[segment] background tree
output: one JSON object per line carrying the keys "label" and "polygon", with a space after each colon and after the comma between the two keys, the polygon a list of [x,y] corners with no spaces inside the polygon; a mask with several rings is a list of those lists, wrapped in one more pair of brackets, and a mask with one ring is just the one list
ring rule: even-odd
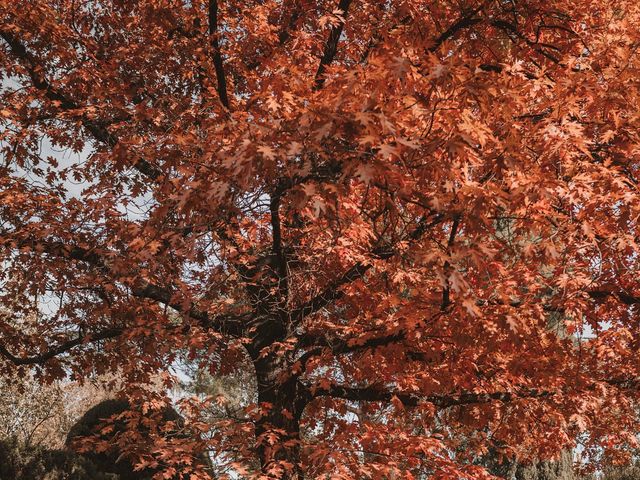
{"label": "background tree", "polygon": [[[310,1],[46,0],[15,2],[0,1],[1,140],[3,164],[0,171],[0,302],[11,314],[0,322],[1,371],[21,375],[31,365],[40,381],[121,371],[131,403],[155,408],[167,401],[148,385],[186,350],[216,374],[249,360],[257,396],[238,418],[219,419],[214,435],[170,449],[160,441],[139,462],[182,463],[204,447],[217,452],[227,471],[260,478],[484,478],[484,471],[473,463],[496,444],[507,458],[553,457],[580,437],[611,460],[625,460],[636,445],[638,381],[638,217],[638,6],[635,1],[569,0],[459,1]],[[191,398],[181,404],[191,429],[212,432],[202,413],[213,399]],[[550,311],[562,316],[562,336],[547,328]],[[85,152],[77,160],[54,152]],[[587,330],[593,338],[575,342]]]}
{"label": "background tree", "polygon": [[603,473],[602,478],[604,480],[632,480],[636,478],[640,475],[640,468],[638,468],[637,462],[631,465],[623,467],[610,467],[606,469]]}
{"label": "background tree", "polygon": [[[51,384],[47,384],[27,373],[25,376],[7,375],[0,378],[0,440],[14,441],[26,450],[36,447],[52,449],[61,449],[64,445],[67,434],[73,425],[86,409],[108,396],[108,391],[89,380],[83,383],[64,381],[56,381]],[[107,382],[103,377],[100,381],[103,386]]]}

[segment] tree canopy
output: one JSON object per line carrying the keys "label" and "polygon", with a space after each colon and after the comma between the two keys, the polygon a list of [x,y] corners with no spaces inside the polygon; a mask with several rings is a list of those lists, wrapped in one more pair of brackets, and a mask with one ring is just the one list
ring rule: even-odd
{"label": "tree canopy", "polygon": [[478,460],[489,452],[516,459],[551,458],[580,443],[586,463],[625,460],[637,445],[640,329],[639,216],[640,4],[634,0],[190,0],[0,0],[0,355],[0,371],[13,375],[30,370],[40,382],[118,372],[130,401],[143,402],[142,412],[164,408],[157,378],[172,384],[170,369],[184,354],[214,374],[252,373],[254,393],[241,412],[204,423],[199,413],[225,397],[191,398],[180,408],[187,424],[203,433],[178,448],[161,440],[141,453],[138,467],[181,464],[194,479],[208,476],[184,458],[211,450],[219,476],[240,474],[251,478],[386,478],[482,479],[486,475]]}

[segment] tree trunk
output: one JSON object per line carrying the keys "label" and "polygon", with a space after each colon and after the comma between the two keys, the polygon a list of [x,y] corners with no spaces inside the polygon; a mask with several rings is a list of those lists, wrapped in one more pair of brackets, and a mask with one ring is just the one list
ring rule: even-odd
{"label": "tree trunk", "polygon": [[275,476],[281,475],[283,479],[299,480],[303,478],[300,462],[300,421],[304,409],[310,398],[307,391],[297,382],[297,376],[286,370],[274,355],[269,355],[254,361],[258,383],[258,400],[261,410],[261,414],[255,422],[257,445],[257,451],[263,472]]}

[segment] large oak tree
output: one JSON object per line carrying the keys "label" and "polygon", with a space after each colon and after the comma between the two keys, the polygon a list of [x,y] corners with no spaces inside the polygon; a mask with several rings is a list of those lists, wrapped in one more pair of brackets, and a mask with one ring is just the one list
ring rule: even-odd
{"label": "large oak tree", "polygon": [[[216,453],[216,466],[265,478],[484,478],[477,461],[490,450],[511,458],[550,457],[580,441],[591,458],[622,458],[636,444],[640,333],[639,216],[639,6],[635,0],[260,0],[1,0],[0,5],[0,246],[1,270],[0,367],[7,375],[32,369],[42,382],[66,376],[81,378],[107,371],[120,372],[130,396],[158,405],[157,389],[143,387],[186,353],[215,373],[250,368],[257,394],[251,405],[211,426],[192,421],[204,434],[180,450],[163,445],[138,451],[140,466],[177,463],[190,470],[185,456],[205,447]],[[183,408],[197,418],[196,399]]]}

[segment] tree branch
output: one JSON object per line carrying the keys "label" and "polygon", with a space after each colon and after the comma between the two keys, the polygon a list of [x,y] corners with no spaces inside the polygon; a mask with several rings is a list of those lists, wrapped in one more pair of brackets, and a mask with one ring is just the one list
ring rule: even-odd
{"label": "tree branch", "polygon": [[272,196],[270,203],[270,211],[272,231],[272,249],[276,262],[276,272],[278,276],[278,288],[283,302],[286,304],[288,300],[288,282],[287,261],[282,242],[282,238],[280,212],[280,204],[281,197],[278,193]]}
{"label": "tree branch", "polygon": [[328,66],[332,63],[337,51],[338,42],[342,33],[348,12],[349,7],[353,0],[340,0],[338,8],[342,13],[342,18],[331,29],[327,40],[325,44],[322,57],[315,76],[314,86],[313,90],[319,90],[323,87],[325,80],[324,75]]}
{"label": "tree branch", "polygon": [[213,59],[217,80],[217,90],[219,98],[225,108],[230,109],[229,100],[227,94],[227,86],[223,62],[218,36],[218,0],[209,0],[208,15],[210,42],[212,50]]}
{"label": "tree branch", "polygon": [[[190,301],[188,305],[175,301],[171,292],[168,288],[163,287],[147,282],[143,285],[132,289],[132,294],[136,297],[156,301],[173,309],[185,316],[197,320],[201,328],[210,329],[225,335],[236,336],[241,336],[248,325],[245,317],[241,316],[223,315],[211,316],[206,311],[199,309],[197,305]],[[185,329],[188,329],[188,325],[185,325]]]}
{"label": "tree branch", "polygon": [[123,333],[125,329],[119,328],[109,328],[94,334],[87,334],[65,342],[44,352],[33,356],[21,357],[16,356],[10,353],[5,346],[0,345],[0,354],[17,366],[23,365],[42,364],[51,359],[72,349],[77,346],[87,343],[92,343],[103,340],[117,337]]}
{"label": "tree branch", "polygon": [[470,13],[462,17],[454,23],[445,31],[438,36],[433,45],[429,48],[429,52],[433,53],[446,41],[453,37],[459,32],[464,29],[480,23],[483,19],[479,18],[474,18],[477,13],[482,9],[484,5],[481,5]]}
{"label": "tree branch", "polygon": [[331,303],[341,297],[343,293],[340,289],[340,287],[363,277],[372,266],[371,264],[365,264],[359,261],[328,287],[324,289],[321,293],[296,309],[292,312],[291,317],[293,324],[296,324],[309,315],[318,311]]}
{"label": "tree branch", "polygon": [[513,42],[513,38],[508,34],[511,34],[523,41],[536,52],[550,60],[556,64],[560,64],[560,59],[543,49],[544,48],[551,48],[555,49],[554,45],[542,44],[536,41],[533,41],[527,38],[517,29],[516,25],[506,21],[498,19],[491,22],[491,25],[503,31],[509,35],[509,37]]}
{"label": "tree branch", "polygon": [[[207,313],[200,310],[193,304],[188,310],[180,304],[172,301],[169,291],[155,285],[148,283],[145,287],[132,289],[133,295],[139,298],[153,300],[166,305],[182,313],[190,318],[197,319],[203,328],[210,328],[224,334],[239,335],[245,323],[241,317],[224,316],[210,317]],[[127,330],[124,328],[109,328],[96,333],[83,335],[63,343],[46,351],[32,356],[20,357],[11,354],[5,346],[0,345],[0,354],[16,365],[43,364],[47,361],[76,347],[86,343],[92,343],[103,340],[118,337]],[[70,254],[70,258],[86,261],[91,255],[76,255]],[[190,328],[189,323],[180,327],[186,333]],[[78,252],[75,248],[72,252]]]}
{"label": "tree branch", "polygon": [[[403,328],[393,332],[376,332],[383,335],[367,337],[360,335],[356,337],[344,338],[328,338],[324,335],[313,335],[307,334],[301,337],[297,344],[298,348],[312,347],[307,351],[297,360],[304,364],[311,357],[319,354],[324,350],[328,348],[333,355],[340,355],[388,345],[395,343],[401,343],[405,341],[409,332],[407,328]],[[412,326],[413,331],[421,328],[428,323],[432,323],[442,316],[444,312],[438,311],[428,319],[424,319]],[[426,335],[421,332],[420,338],[423,340],[428,339],[441,340],[445,337]],[[415,358],[423,355],[419,352],[408,352]]]}
{"label": "tree branch", "polygon": [[279,45],[282,46],[291,38],[291,32],[295,27],[298,20],[302,14],[302,6],[300,0],[295,0],[293,10],[289,18],[289,21],[282,28],[278,34]]}
{"label": "tree branch", "polygon": [[[138,298],[152,300],[172,308],[186,316],[197,320],[203,328],[211,329],[223,334],[234,336],[241,336],[246,325],[245,318],[240,316],[221,315],[211,316],[205,311],[199,309],[195,303],[191,301],[188,306],[177,301],[169,288],[163,287],[142,279],[138,279],[133,282],[131,290],[132,295]],[[87,263],[108,274],[112,272],[109,263],[104,257],[94,250],[86,249],[78,246],[68,245],[61,242],[47,242],[43,240],[22,240],[17,246],[28,246],[36,250],[36,245],[45,253],[56,257],[70,259]]]}
{"label": "tree branch", "polygon": [[[443,311],[447,309],[451,305],[450,296],[450,283],[448,278],[448,274],[450,267],[450,261],[445,261],[443,268],[445,277],[445,284],[443,288],[442,296],[441,309]],[[455,240],[460,222],[460,215],[456,215],[453,221],[447,245],[448,254],[449,254]]]}
{"label": "tree branch", "polygon": [[[389,390],[381,385],[373,385],[365,387],[349,387],[334,385],[324,388],[317,385],[308,386],[313,398],[324,396],[355,401],[366,401],[389,402],[395,397],[399,399],[405,406],[416,406],[423,403],[430,403],[440,408],[447,408],[472,404],[489,403],[495,401],[506,403],[521,399],[529,399],[536,398],[541,399],[553,397],[561,392],[557,390],[543,390],[532,388],[517,389],[511,392],[491,392],[483,393],[465,392],[449,394],[441,394],[423,395],[412,393]],[[591,391],[597,388],[598,384],[603,383],[621,389],[632,389],[637,390],[640,386],[640,378],[620,378],[618,379],[607,379],[594,382],[586,386],[585,390]]]}
{"label": "tree branch", "polygon": [[[363,277],[372,266],[370,263],[358,262],[349,269],[339,278],[333,282],[319,294],[294,310],[291,315],[292,323],[297,324],[306,317],[316,312],[325,307],[342,296],[343,292],[339,289],[345,285]],[[408,237],[408,241],[416,241],[430,228],[438,224],[445,218],[444,215],[438,214],[429,222],[426,221],[428,217],[422,219],[418,225]],[[376,258],[385,260],[394,257],[396,252],[387,248],[380,248],[372,252],[372,256]]]}
{"label": "tree branch", "polygon": [[622,289],[595,289],[594,290],[590,290],[586,293],[593,299],[596,300],[603,300],[612,297],[627,305],[631,305],[640,304],[640,296],[628,292]]}

